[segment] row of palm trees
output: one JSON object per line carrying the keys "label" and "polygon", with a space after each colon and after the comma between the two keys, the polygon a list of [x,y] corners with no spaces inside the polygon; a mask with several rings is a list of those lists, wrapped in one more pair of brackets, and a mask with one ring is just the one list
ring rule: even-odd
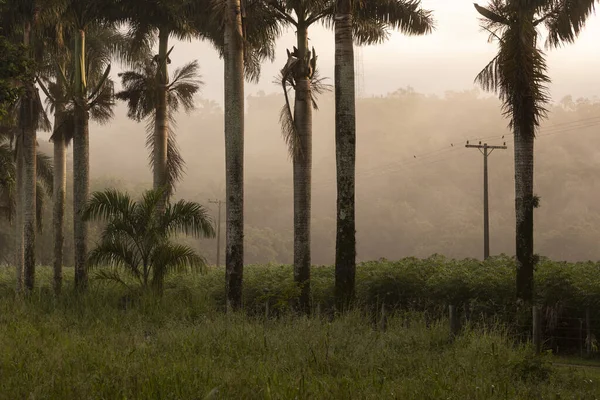
{"label": "row of palm trees", "polygon": [[[228,307],[239,308],[242,303],[244,210],[244,80],[258,80],[262,60],[273,59],[275,42],[284,28],[294,27],[297,40],[279,77],[286,99],[281,115],[282,129],[293,163],[294,195],[294,277],[301,289],[298,305],[302,311],[310,310],[310,239],[312,144],[312,110],[317,108],[316,97],[326,87],[319,76],[316,51],[308,47],[309,27],[318,21],[335,28],[336,168],[337,172],[336,295],[338,308],[345,308],[353,299],[356,264],[354,185],[356,140],[353,45],[383,42],[392,28],[411,35],[427,34],[433,30],[432,12],[422,9],[418,0],[19,0],[10,0],[1,17],[14,38],[25,44],[38,65],[36,78],[19,82],[25,90],[14,108],[17,118],[9,125],[16,144],[15,191],[17,289],[34,287],[34,256],[37,194],[36,189],[36,130],[49,127],[35,84],[43,90],[54,114],[54,181],[53,188],[55,248],[55,291],[60,293],[62,280],[66,155],[66,146],[73,141],[75,286],[84,290],[87,284],[87,222],[83,217],[89,197],[89,118],[104,122],[112,117],[113,98],[127,101],[130,118],[148,123],[153,185],[162,196],[154,212],[163,214],[184,165],[173,137],[174,114],[180,104],[188,111],[193,107],[193,95],[201,88],[195,61],[169,75],[168,68],[173,47],[169,47],[169,38],[210,40],[224,59],[225,88],[226,206],[226,290]],[[533,248],[533,139],[547,100],[544,56],[537,43],[537,26],[544,23],[549,32],[548,46],[574,41],[597,0],[492,0],[487,8],[474,5],[484,18],[483,25],[499,43],[499,54],[476,78],[485,89],[499,92],[515,133],[515,169],[517,269],[517,295],[524,300],[531,300],[534,260]],[[124,90],[114,96],[109,63],[115,59],[135,68],[120,75]],[[157,42],[159,53],[152,57],[151,49]],[[287,94],[294,89],[293,106]]]}

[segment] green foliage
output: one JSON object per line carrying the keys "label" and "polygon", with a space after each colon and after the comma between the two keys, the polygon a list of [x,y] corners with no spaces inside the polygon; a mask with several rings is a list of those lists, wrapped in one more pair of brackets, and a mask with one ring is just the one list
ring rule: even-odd
{"label": "green foliage", "polygon": [[[211,282],[214,274],[222,287],[222,270],[201,278],[181,275],[170,280],[163,299],[143,298],[126,310],[119,307],[120,287],[108,287],[75,297],[68,294],[58,299],[51,295],[51,268],[40,268],[42,287],[23,302],[8,296],[13,287],[12,271],[0,270],[0,366],[2,372],[2,396],[13,399],[41,397],[48,399],[84,398],[279,399],[308,398],[353,399],[397,398],[404,399],[536,399],[591,398],[600,391],[600,372],[594,368],[566,369],[548,364],[554,359],[534,357],[528,347],[515,345],[502,329],[468,329],[453,342],[448,341],[447,320],[429,323],[420,314],[407,319],[406,315],[389,316],[387,332],[375,331],[370,319],[356,312],[334,319],[283,316],[277,319],[252,318],[239,314],[224,315],[212,308],[198,285]],[[249,285],[258,287],[268,267],[248,268]],[[66,270],[67,285],[72,283],[72,270]],[[276,285],[277,272],[268,284]]]}
{"label": "green foliage", "polygon": [[128,194],[109,189],[103,192],[94,192],[84,212],[84,220],[94,219],[107,221],[99,245],[89,254],[88,265],[92,268],[108,265],[110,269],[101,269],[95,276],[99,279],[115,281],[127,286],[127,282],[119,275],[119,270],[124,270],[145,289],[152,287],[157,293],[162,293],[164,279],[169,273],[187,271],[188,267],[200,268],[205,265],[204,259],[188,246],[175,243],[170,240],[172,236],[181,233],[198,237],[214,237],[215,233],[210,219],[201,205],[181,200],[174,204],[168,204],[162,214],[156,215],[157,205],[165,191],[159,190],[146,191],[141,200],[136,202],[131,199]]}
{"label": "green foliage", "polygon": [[6,37],[0,35],[0,122],[6,118],[9,109],[17,100],[22,92],[23,88],[20,82],[29,78],[33,66],[32,61],[28,58],[26,50],[22,45],[16,45],[10,42]]}

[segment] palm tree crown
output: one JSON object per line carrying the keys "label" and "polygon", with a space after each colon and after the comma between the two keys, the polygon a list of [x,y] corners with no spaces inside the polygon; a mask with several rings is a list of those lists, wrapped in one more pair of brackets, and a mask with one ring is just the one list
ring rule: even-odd
{"label": "palm tree crown", "polygon": [[[127,102],[128,110],[128,117],[139,122],[143,120],[147,120],[147,140],[146,144],[151,150],[149,157],[151,169],[155,167],[153,162],[155,149],[153,136],[155,127],[155,116],[158,103],[158,94],[162,84],[158,77],[158,64],[153,60],[149,60],[144,64],[139,66],[137,70],[120,73],[124,90],[114,95],[118,99]],[[182,105],[184,111],[189,112],[194,109],[194,96],[200,89],[203,83],[199,78],[198,72],[199,68],[197,61],[193,61],[176,70],[166,86],[167,98],[167,117],[170,121],[167,148],[167,185],[169,195],[173,192],[175,183],[181,179],[183,173],[184,161],[180,153],[175,140],[175,132],[173,128],[176,124],[174,115]]]}

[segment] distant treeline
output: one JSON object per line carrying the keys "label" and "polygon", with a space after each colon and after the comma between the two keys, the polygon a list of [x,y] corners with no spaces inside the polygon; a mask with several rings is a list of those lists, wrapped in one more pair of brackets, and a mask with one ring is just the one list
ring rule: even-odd
{"label": "distant treeline", "polygon": [[[419,94],[407,87],[383,97],[357,99],[357,230],[358,260],[397,259],[409,256],[425,257],[435,253],[457,258],[483,256],[482,156],[476,150],[463,147],[466,141],[499,144],[506,142],[508,149],[495,151],[489,158],[491,242],[491,254],[514,254],[514,181],[512,136],[500,112],[497,98],[483,97],[478,91],[452,92],[442,97]],[[541,206],[535,212],[535,252],[550,259],[571,261],[600,259],[600,154],[600,99],[566,99],[551,107],[548,119],[539,130],[536,145],[535,193],[541,198]],[[278,119],[284,96],[274,95],[249,96],[246,135],[246,242],[245,257],[247,263],[291,263],[293,255],[291,165],[280,131]],[[187,165],[187,173],[175,196],[209,205],[207,199],[224,197],[224,147],[222,110],[212,102],[199,102],[199,109],[189,116],[178,116],[177,138]],[[92,190],[111,186],[129,190],[134,197],[151,186],[151,175],[147,168],[143,127],[121,117],[122,109],[114,123],[94,128],[91,140]],[[314,122],[313,218],[312,229],[313,264],[332,264],[334,257],[335,235],[335,195],[334,110],[333,95],[321,96]],[[38,261],[49,265],[52,259],[51,212],[46,211],[44,232],[38,239]],[[8,259],[12,245],[11,230],[4,220],[0,228],[0,254]],[[66,260],[72,260],[72,215],[66,215]],[[214,264],[216,240],[194,243]],[[41,139],[41,150],[51,154],[50,146]],[[92,241],[97,235],[97,227],[91,227]],[[71,201],[70,181],[67,202]]]}

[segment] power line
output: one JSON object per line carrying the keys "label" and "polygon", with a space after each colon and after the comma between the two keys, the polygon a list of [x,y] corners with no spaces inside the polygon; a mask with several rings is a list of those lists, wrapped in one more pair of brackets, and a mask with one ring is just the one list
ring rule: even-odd
{"label": "power line", "polygon": [[[465,138],[452,142],[444,147],[413,155],[412,159],[396,161],[384,164],[364,170],[356,172],[355,177],[369,177],[378,176],[390,173],[400,172],[408,167],[429,165],[443,161],[450,157],[446,157],[449,153],[458,154],[454,151],[460,148],[457,144]],[[569,132],[576,129],[583,129],[600,125],[600,116],[569,121],[564,123],[555,124],[539,130],[537,137],[546,136]],[[312,187],[324,186],[336,183],[336,177],[321,181],[313,182]],[[514,134],[509,132],[502,135],[497,135],[486,137],[482,137],[480,141],[493,139],[500,140]],[[294,187],[288,187],[286,191],[292,191]],[[437,159],[441,154],[444,158]],[[423,160],[432,162],[422,163]]]}

